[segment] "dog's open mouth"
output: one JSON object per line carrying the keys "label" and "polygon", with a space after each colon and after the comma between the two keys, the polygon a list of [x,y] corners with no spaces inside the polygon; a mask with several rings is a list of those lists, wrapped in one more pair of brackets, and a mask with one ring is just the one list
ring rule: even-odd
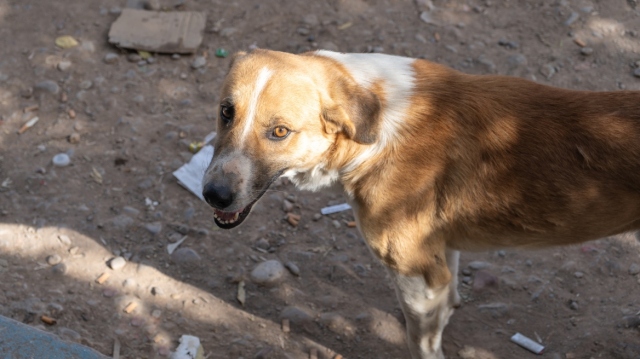
{"label": "dog's open mouth", "polygon": [[260,197],[258,198],[242,209],[238,211],[234,212],[227,212],[219,210],[214,208],[214,220],[217,226],[223,229],[230,229],[235,227],[241,224],[246,218],[250,212],[252,207],[255,203]]}

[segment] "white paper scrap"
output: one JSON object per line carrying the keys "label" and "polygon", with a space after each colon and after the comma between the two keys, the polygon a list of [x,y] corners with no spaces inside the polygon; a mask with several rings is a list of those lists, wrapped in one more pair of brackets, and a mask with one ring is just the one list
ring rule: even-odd
{"label": "white paper scrap", "polygon": [[327,207],[321,209],[321,214],[326,215],[339,212],[344,211],[351,209],[350,205],[346,203],[341,204]]}
{"label": "white paper scrap", "polygon": [[202,194],[202,182],[203,176],[214,154],[214,148],[210,145],[206,145],[195,154],[194,154],[189,162],[172,173],[178,179],[178,183],[194,194],[199,198],[204,201]]}
{"label": "white paper scrap", "polygon": [[541,345],[527,337],[519,333],[516,333],[511,337],[511,341],[532,352],[536,354],[541,354],[545,347]]}
{"label": "white paper scrap", "polygon": [[200,339],[197,337],[189,335],[184,335],[179,339],[180,345],[176,349],[176,351],[171,355],[171,359],[203,359],[204,357],[203,353],[204,351],[200,342]]}

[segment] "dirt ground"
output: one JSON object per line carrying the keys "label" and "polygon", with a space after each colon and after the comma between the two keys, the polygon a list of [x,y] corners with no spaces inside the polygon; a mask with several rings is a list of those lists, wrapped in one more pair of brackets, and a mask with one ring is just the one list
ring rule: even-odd
{"label": "dirt ground", "polygon": [[[323,48],[348,52],[382,52],[429,59],[469,73],[514,75],[551,85],[586,90],[640,90],[640,78],[633,75],[640,59],[640,8],[633,10],[631,0],[435,0],[386,0],[276,1],[168,0],[159,2],[166,10],[197,10],[207,14],[207,31],[198,54],[208,58],[204,67],[192,68],[193,56],[154,55],[148,62],[107,44],[108,28],[126,2],[114,0],[0,0],[0,313],[112,355],[115,340],[121,344],[120,358],[162,358],[175,348],[182,333],[200,337],[207,358],[307,358],[314,348],[320,358],[408,358],[401,312],[384,268],[371,257],[356,229],[346,226],[353,218],[349,211],[318,218],[320,208],[344,202],[341,193],[326,191],[318,193],[300,192],[284,181],[276,184],[241,227],[228,231],[217,230],[209,207],[177,184],[171,173],[191,157],[188,146],[215,129],[219,87],[230,59],[214,57],[218,47],[232,52],[258,47],[294,52]],[[532,358],[536,356],[508,341],[517,331],[547,346],[543,358],[640,358],[640,238],[631,233],[586,244],[532,252],[512,249],[462,255],[460,279],[464,305],[455,313],[443,336],[448,358]],[[270,287],[256,286],[248,277],[256,265],[268,258],[296,264],[300,276],[287,272],[282,281]],[[302,220],[296,228],[283,220],[287,197]],[[56,37],[69,34],[81,43],[65,51],[54,45]],[[60,152],[68,154],[72,163],[64,168],[52,166],[52,157]],[[112,270],[106,262],[118,254],[128,259],[124,268]],[[247,284],[244,307],[237,299],[239,281]],[[187,236],[177,252],[169,256],[167,245]],[[40,120],[22,135],[16,132],[35,115]],[[55,325],[46,325],[40,319],[43,314],[58,320]],[[281,330],[282,318],[291,320],[291,332]],[[104,272],[110,275],[102,284],[95,282]]]}

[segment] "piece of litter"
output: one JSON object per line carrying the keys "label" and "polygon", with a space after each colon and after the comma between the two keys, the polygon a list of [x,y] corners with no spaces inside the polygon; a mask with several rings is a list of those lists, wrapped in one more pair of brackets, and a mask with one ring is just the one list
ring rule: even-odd
{"label": "piece of litter", "polygon": [[185,236],[181,238],[181,239],[174,243],[168,244],[167,247],[168,254],[170,255],[186,240],[187,236]]}
{"label": "piece of litter", "polygon": [[171,355],[170,359],[204,359],[204,350],[200,342],[200,339],[197,337],[189,335],[182,335],[179,340],[180,344],[176,349],[176,351]]}
{"label": "piece of litter", "polygon": [[118,339],[116,338],[115,337],[113,349],[113,353],[112,355],[113,359],[119,359],[120,357],[120,351],[121,345]]}
{"label": "piece of litter", "polygon": [[290,331],[290,320],[288,319],[283,319],[282,322],[282,331],[285,333],[289,333]]}
{"label": "piece of litter", "polygon": [[74,38],[70,36],[66,35],[68,36],[61,36],[55,39],[55,45],[63,49],[66,49],[78,46],[79,45],[78,41]]}
{"label": "piece of litter", "polygon": [[137,302],[130,302],[124,309],[123,311],[128,314],[129,314],[132,312],[137,308],[138,304]]}
{"label": "piece of litter", "polygon": [[55,325],[57,322],[57,320],[48,316],[44,315],[42,315],[40,319],[41,319],[41,321],[48,325]]}
{"label": "piece of litter", "polygon": [[511,338],[510,337],[511,341],[532,352],[536,354],[541,354],[545,347],[537,343],[533,340],[519,333],[515,333]]}
{"label": "piece of litter", "polygon": [[214,154],[214,148],[210,145],[206,145],[195,154],[192,157],[190,161],[173,172],[173,175],[178,179],[178,183],[184,187],[199,198],[204,201],[204,197],[202,195],[202,184],[203,176]]}
{"label": "piece of litter", "polygon": [[108,36],[108,41],[112,44],[125,48],[152,52],[176,54],[174,53],[194,53],[202,42],[204,29],[206,24],[206,15],[201,12],[170,12],[150,11],[128,8],[123,10],[120,16],[111,26]]}
{"label": "piece of litter", "polygon": [[238,284],[237,299],[240,303],[243,307],[244,306],[246,299],[245,283],[244,281],[240,281]]}
{"label": "piece of litter", "polygon": [[31,119],[27,122],[18,130],[18,134],[22,134],[32,127],[39,121],[39,117],[35,116],[37,117],[35,117]]}
{"label": "piece of litter", "polygon": [[345,203],[337,205],[331,206],[329,206],[321,209],[321,214],[326,215],[339,212],[344,211],[351,209],[351,208],[350,204]]}
{"label": "piece of litter", "polygon": [[101,284],[105,283],[106,281],[110,276],[111,275],[107,272],[103,272],[96,280],[95,279],[96,283]]}

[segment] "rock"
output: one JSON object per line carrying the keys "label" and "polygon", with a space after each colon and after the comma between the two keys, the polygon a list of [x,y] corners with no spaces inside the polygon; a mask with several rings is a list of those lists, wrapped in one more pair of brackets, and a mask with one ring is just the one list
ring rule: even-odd
{"label": "rock", "polygon": [[551,79],[555,74],[557,70],[553,64],[549,63],[542,66],[540,70],[539,70],[542,75],[545,76],[546,79]]}
{"label": "rock", "polygon": [[80,134],[76,132],[73,133],[67,137],[67,141],[72,144],[76,144],[80,143],[80,138],[81,140]]}
{"label": "rock", "polygon": [[314,14],[308,14],[303,17],[303,23],[311,27],[315,27],[319,25],[320,23],[318,17]]}
{"label": "rock", "polygon": [[580,16],[578,12],[572,11],[570,16],[569,17],[564,23],[565,26],[570,26],[578,20]]}
{"label": "rock", "polygon": [[119,57],[118,54],[110,52],[111,53],[107,53],[103,59],[103,61],[107,64],[114,64],[118,62],[119,61]]}
{"label": "rock", "polygon": [[133,278],[128,278],[124,280],[122,284],[123,288],[128,289],[126,290],[131,290],[136,288],[138,284],[137,285],[137,281]]}
{"label": "rock", "polygon": [[251,273],[250,277],[253,282],[260,285],[270,286],[276,284],[282,280],[285,274],[286,270],[282,263],[276,260],[268,260],[257,265]]}
{"label": "rock", "polygon": [[310,34],[310,30],[308,28],[302,27],[300,27],[296,29],[297,34],[298,34],[302,36],[306,36]]}
{"label": "rock", "polygon": [[170,256],[172,261],[179,264],[185,264],[194,263],[200,261],[201,259],[200,255],[192,249],[187,247],[183,247],[176,250]]}
{"label": "rock", "polygon": [[157,287],[152,287],[151,290],[151,292],[154,296],[161,297],[165,294],[163,290],[161,288]]}
{"label": "rock", "polygon": [[152,223],[148,223],[144,225],[145,229],[151,233],[151,234],[156,235],[160,233],[162,229],[162,223],[160,222],[154,222]]}
{"label": "rock", "polygon": [[313,221],[317,221],[321,219],[322,218],[322,214],[318,213],[316,213],[315,215],[314,213],[313,220]]}
{"label": "rock", "polygon": [[126,265],[126,261],[123,257],[119,256],[111,259],[108,263],[109,267],[114,270],[117,271],[121,269]]}
{"label": "rock", "polygon": [[62,263],[58,263],[52,267],[52,273],[56,274],[57,275],[63,275],[67,272],[67,268],[66,264]]}
{"label": "rock", "polygon": [[341,227],[341,223],[337,220],[333,220],[332,223],[335,228],[338,229]]}
{"label": "rock", "polygon": [[331,312],[321,313],[318,319],[319,322],[327,327],[328,329],[337,334],[352,334],[356,331],[343,316],[337,313]]}
{"label": "rock", "polygon": [[640,274],[640,265],[634,263],[632,264],[631,264],[628,271],[630,275],[635,275]]}
{"label": "rock", "polygon": [[140,211],[138,209],[128,206],[124,206],[122,209],[123,212],[127,214],[135,217],[139,215]]}
{"label": "rock", "polygon": [[193,61],[192,60],[191,66],[193,69],[197,69],[201,68],[205,66],[207,62],[206,58],[203,56],[196,56]]}
{"label": "rock", "polygon": [[162,315],[162,311],[158,309],[155,309],[151,312],[151,316],[154,318],[158,319]]}
{"label": "rock", "polygon": [[487,268],[491,266],[491,264],[487,262],[481,261],[473,261],[468,264],[468,267],[473,270],[478,270]]}
{"label": "rock", "polygon": [[58,94],[60,90],[60,89],[59,85],[55,82],[50,80],[45,80],[38,83],[34,86],[35,91],[47,92],[51,94]]}
{"label": "rock", "polygon": [[204,29],[206,24],[206,16],[203,12],[183,11],[170,11],[166,12],[131,9],[124,9],[119,17],[111,26],[108,36],[108,41],[118,47],[162,53],[194,53],[202,42]]}
{"label": "rock", "polygon": [[569,300],[568,305],[569,303],[569,308],[574,311],[579,309],[578,302],[574,300]]}
{"label": "rock", "polygon": [[472,288],[477,291],[483,290],[487,288],[494,287],[498,287],[498,278],[492,274],[486,271],[482,270],[478,270],[475,275]]}
{"label": "rock", "polygon": [[269,249],[271,246],[269,242],[269,241],[264,238],[260,238],[256,241],[255,246],[257,248],[259,248],[265,250],[265,251]]}
{"label": "rock", "polygon": [[504,47],[508,49],[517,49],[519,48],[519,44],[518,43],[514,41],[510,41],[505,39],[501,39],[498,43],[499,45]]}
{"label": "rock", "polygon": [[582,47],[580,51],[582,55],[587,56],[591,55],[594,51],[593,48],[589,47],[584,47],[583,49]]}
{"label": "rock", "polygon": [[574,277],[579,279],[584,277],[584,273],[579,271],[577,271],[574,273]]}
{"label": "rock", "polygon": [[53,266],[62,262],[62,258],[58,255],[57,254],[53,254],[46,257],[46,261],[49,265]]}
{"label": "rock", "polygon": [[65,167],[69,165],[70,163],[70,157],[65,153],[60,153],[55,155],[52,159],[52,163],[57,167]]}
{"label": "rock", "polygon": [[0,258],[0,267],[5,268],[7,268],[9,265],[8,261],[6,259]]}
{"label": "rock", "polygon": [[72,64],[71,61],[64,59],[66,60],[61,60],[57,65],[57,69],[63,72],[65,72],[69,70]]}
{"label": "rock", "polygon": [[153,187],[153,179],[149,178],[146,178],[138,184],[138,188],[144,190],[151,189],[149,188]]}
{"label": "rock", "polygon": [[297,277],[301,276],[300,275],[300,271],[297,265],[294,263],[290,261],[286,261],[284,265],[285,265],[286,269],[288,269],[290,273]]}
{"label": "rock", "polygon": [[507,59],[507,63],[509,67],[511,69],[526,65],[527,64],[527,60],[525,56],[521,54],[516,54],[509,56]]}
{"label": "rock", "polygon": [[288,212],[286,213],[293,211],[294,206],[293,203],[292,203],[286,199],[283,202],[282,208],[284,212]]}
{"label": "rock", "polygon": [[320,48],[323,49],[330,51],[338,52],[339,50],[339,48],[335,43],[328,41],[321,44]]}
{"label": "rock", "polygon": [[634,76],[640,78],[640,68],[636,68],[633,73]]}
{"label": "rock", "polygon": [[122,214],[121,214],[112,219],[111,222],[116,229],[124,230],[130,226],[134,223],[134,219],[126,215]]}
{"label": "rock", "polygon": [[58,235],[58,239],[63,245],[67,245],[67,246],[71,245],[71,238],[70,240],[69,236],[62,234],[63,235]]}
{"label": "rock", "polygon": [[302,325],[309,323],[313,320],[314,314],[306,310],[296,307],[292,306],[288,306],[283,309],[279,317],[280,321],[284,319],[288,319],[291,324]]}

